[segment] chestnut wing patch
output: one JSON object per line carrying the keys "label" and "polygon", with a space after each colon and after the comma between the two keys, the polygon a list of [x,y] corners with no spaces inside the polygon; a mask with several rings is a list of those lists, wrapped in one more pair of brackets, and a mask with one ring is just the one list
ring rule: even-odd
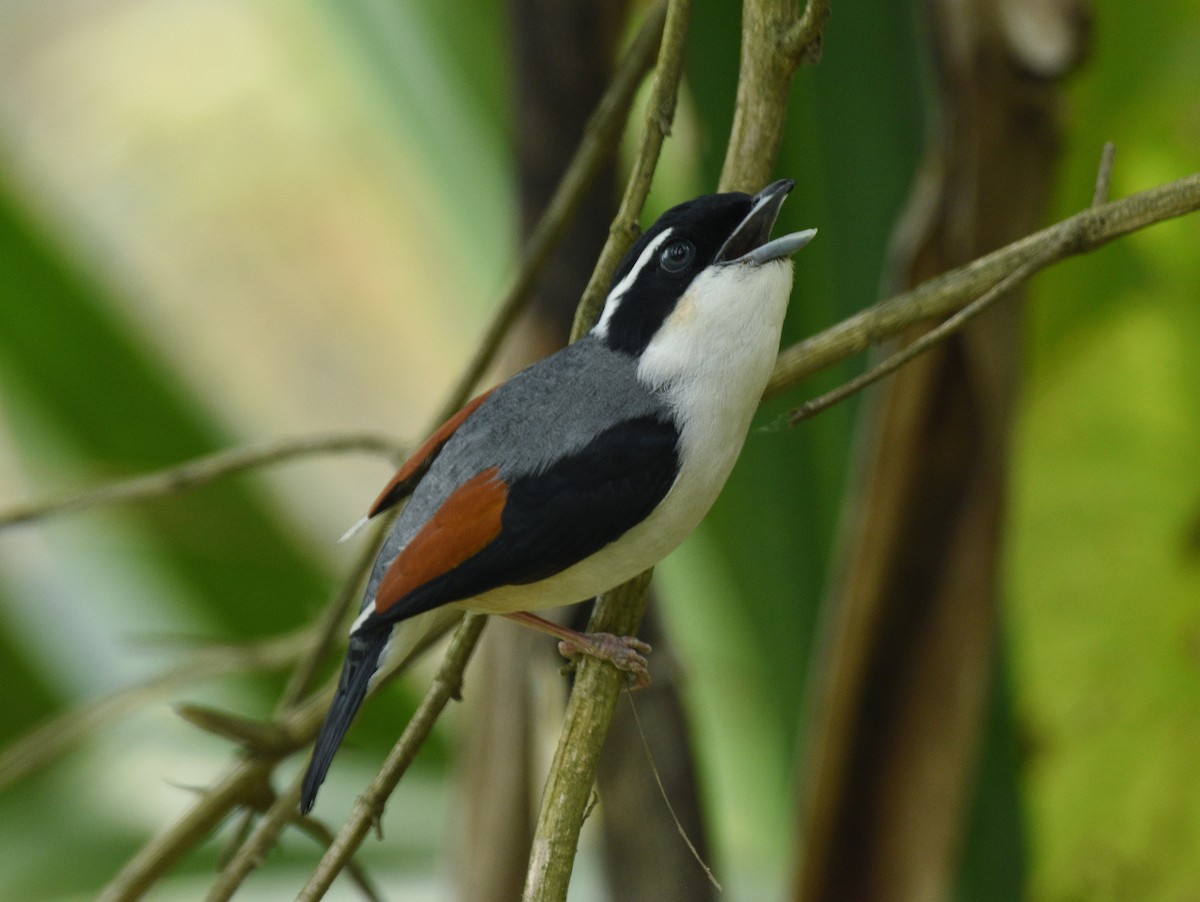
{"label": "chestnut wing patch", "polygon": [[[528,584],[558,573],[606,546],[641,521],[665,498],[678,473],[678,435],[673,424],[656,416],[644,416],[615,425],[574,454],[537,473],[515,478],[511,484],[483,481],[483,473],[460,488],[393,563],[380,586],[375,609],[389,620],[400,620],[451,602],[463,600],[500,586]],[[467,512],[478,511],[478,521],[466,522]],[[581,599],[563,598],[564,605]]]}
{"label": "chestnut wing patch", "polygon": [[454,491],[397,557],[386,572],[376,592],[375,611],[381,614],[422,587],[436,583],[490,544],[502,532],[502,519],[509,488],[498,476],[498,469],[493,467],[481,472]]}
{"label": "chestnut wing patch", "polygon": [[411,494],[417,484],[425,474],[442,448],[454,433],[491,393],[493,389],[476,397],[461,409],[433,433],[409,458],[400,468],[372,505],[367,515],[368,519],[395,505],[401,500]]}

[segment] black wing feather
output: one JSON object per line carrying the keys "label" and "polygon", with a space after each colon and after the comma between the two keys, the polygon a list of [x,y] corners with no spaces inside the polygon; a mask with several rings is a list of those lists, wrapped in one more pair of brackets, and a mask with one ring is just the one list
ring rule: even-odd
{"label": "black wing feather", "polygon": [[[510,484],[499,537],[450,572],[427,583],[388,611],[389,620],[400,620],[448,603],[466,599],[500,586],[532,583],[561,571],[605,547],[641,521],[663,500],[678,474],[678,433],[673,423],[657,415],[628,419],[604,431],[585,447],[538,473],[516,479]],[[563,599],[564,604],[582,599]]]}

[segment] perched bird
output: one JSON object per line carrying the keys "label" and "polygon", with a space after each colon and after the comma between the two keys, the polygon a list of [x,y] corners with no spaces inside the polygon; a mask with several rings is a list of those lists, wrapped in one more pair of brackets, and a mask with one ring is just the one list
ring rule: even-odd
{"label": "perched bird", "polygon": [[813,229],[770,240],[770,232],[793,182],[782,179],[753,196],[737,193],[703,196],[670,209],[637,241],[622,261],[597,323],[587,335],[470,402],[427,440],[384,489],[367,515],[372,518],[411,495],[374,563],[333,702],[322,726],[303,785],[301,809],[306,814],[380,663],[395,624],[445,604],[505,616],[559,636],[564,654],[587,653],[608,659],[646,683],[645,645],[634,638],[572,632],[528,613],[594,597],[658,563],[695,529],[719,494],[740,452],[775,360],[792,282],[791,256],[815,235]]}

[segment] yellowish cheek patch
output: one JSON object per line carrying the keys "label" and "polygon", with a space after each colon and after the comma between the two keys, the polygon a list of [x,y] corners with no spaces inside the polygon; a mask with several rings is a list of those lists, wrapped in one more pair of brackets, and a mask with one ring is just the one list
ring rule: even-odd
{"label": "yellowish cheek patch", "polygon": [[697,314],[694,292],[688,291],[677,303],[667,321],[667,328],[675,327],[694,320]]}

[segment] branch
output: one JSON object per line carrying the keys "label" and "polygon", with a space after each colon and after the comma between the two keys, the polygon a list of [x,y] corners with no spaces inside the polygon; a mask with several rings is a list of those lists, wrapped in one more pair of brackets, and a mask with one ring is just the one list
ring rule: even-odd
{"label": "branch", "polygon": [[262,759],[243,759],[236,762],[201,799],[163,833],[145,846],[127,863],[99,897],[100,902],[124,902],[141,898],[187,851],[203,842],[233,809],[256,797],[268,783],[275,762]]}
{"label": "branch", "polygon": [[[363,896],[370,902],[383,902],[383,898],[373,885],[364,869],[356,861],[352,860],[346,865],[347,873],[358,887]],[[304,817],[295,822],[298,827],[327,848],[331,846],[335,838],[334,834],[322,823],[311,817]]]}
{"label": "branch", "polygon": [[1006,275],[983,294],[942,322],[865,372],[821,396],[803,403],[785,415],[787,425],[794,426],[841,402],[887,376],[960,329],[976,316],[1017,287],[1048,263],[1059,249],[1054,245],[1049,245],[1037,255]]}
{"label": "branch", "polygon": [[[330,838],[323,841],[328,849],[332,844],[332,838],[324,825],[312,818],[301,817],[297,811],[305,772],[300,771],[295,777],[287,790],[276,797],[259,820],[254,829],[222,869],[206,897],[207,902],[222,902],[231,898],[250,873],[256,868],[277,841],[280,834],[287,825],[294,823],[310,832],[316,830]],[[353,862],[348,862],[349,867],[354,867]]]}
{"label": "branch", "polygon": [[[587,656],[578,657],[575,678],[558,743],[543,792],[522,902],[565,900],[581,830],[589,808],[599,755],[621,691],[628,678],[612,665]],[[645,610],[646,592],[651,575],[649,571],[599,598],[588,629],[622,635],[636,634]]]}
{"label": "branch", "polygon": [[213,482],[221,478],[255,468],[315,455],[360,452],[383,455],[397,462],[404,457],[404,449],[391,438],[373,433],[352,433],[327,436],[308,436],[281,440],[217,452],[191,461],[130,479],[65,495],[60,498],[18,505],[0,513],[0,529],[19,524],[32,522],[54,515],[78,511],[100,505],[136,502],[178,494]]}
{"label": "branch", "polygon": [[[269,782],[275,766],[284,758],[307,746],[315,736],[333,696],[333,683],[314,695],[281,706],[274,719],[259,730],[202,715],[191,722],[226,736],[233,735],[242,743],[243,760],[214,783],[173,826],[149,840],[106,888],[104,899],[135,898],[161,878],[189,849],[198,844],[235,809],[242,807],[259,810],[268,806],[261,800],[274,796]],[[380,674],[372,692],[380,690],[442,635],[441,622],[428,629]],[[377,549],[369,544],[344,582],[339,598],[327,609],[326,619],[316,627],[323,637],[328,630],[328,623],[337,621],[330,615],[359,584]],[[241,848],[233,858],[237,868],[242,867]],[[246,842],[254,843],[264,834],[257,831]],[[246,852],[252,868],[262,856],[252,857]],[[314,646],[309,645],[305,654],[312,655]],[[296,672],[307,670],[303,661]],[[247,868],[237,881],[249,873]]]}
{"label": "branch", "polygon": [[199,681],[242,671],[271,671],[281,669],[298,658],[310,640],[310,630],[245,646],[222,646],[197,650],[176,666],[153,678],[75,708],[51,720],[15,741],[0,754],[0,791],[50,763],[83,739],[138,709]]}
{"label": "branch", "polygon": [[783,140],[788,102],[794,73],[801,63],[816,63],[819,59],[823,29],[829,14],[828,0],[809,0],[803,15],[798,18],[794,0],[744,0],[739,79],[733,122],[719,185],[721,191],[739,190],[754,193],[770,181]]}
{"label": "branch", "polygon": [[[261,749],[249,745],[241,752],[242,758],[211,786],[175,824],[149,841],[112,881],[101,897],[106,900],[136,899],[156,882],[186,853],[205,839],[231,812],[240,807],[272,811],[286,797],[290,806],[285,817],[265,818],[234,856],[225,870],[238,872],[236,879],[229,877],[234,889],[261,859],[284,827],[296,817],[299,797],[298,782],[294,795],[285,794],[272,803],[271,775],[279,761],[311,743],[318,730],[333,696],[333,683],[276,717],[268,734],[270,747]],[[372,695],[401,673],[434,642],[442,635],[441,629],[454,621],[443,619],[382,672],[372,690]],[[249,731],[243,730],[239,738],[246,742]],[[357,580],[360,574],[352,574],[351,580]]]}
{"label": "branch", "polygon": [[816,65],[821,59],[824,29],[830,14],[829,0],[809,0],[802,16],[795,24],[784,33],[780,41],[782,52],[797,65]]}
{"label": "branch", "polygon": [[[565,900],[580,834],[595,778],[599,755],[625,675],[614,667],[585,657],[580,661],[550,774],[543,791],[523,896],[525,900]],[[578,306],[572,332],[572,341],[581,336],[596,322],[615,269],[640,229],[638,224],[665,136],[670,132],[682,70],[684,48],[692,0],[672,0],[668,9],[654,82],[647,106],[639,151],[608,239]],[[628,636],[637,632],[645,609],[645,593],[650,577],[650,571],[598,598],[588,629]]]}
{"label": "branch", "polygon": [[[583,658],[579,665],[551,770],[543,793],[523,898],[524,902],[550,902],[565,899],[581,829],[594,783],[598,757],[625,677],[608,664]],[[796,61],[789,58],[782,67],[776,65],[784,51],[777,38],[795,16],[786,0],[750,0],[745,4],[741,70],[735,126],[722,177],[722,190],[740,187],[761,188],[769,175],[781,142],[788,92]],[[671,3],[654,88],[647,113],[642,146],[611,234],[576,314],[572,337],[578,337],[595,322],[617,264],[638,231],[637,223],[662,142],[673,115],[690,1]],[[650,572],[600,597],[587,629],[626,635],[635,634],[641,622]]]}
{"label": "branch", "polygon": [[[1008,273],[980,296],[900,350],[892,354],[869,370],[819,397],[803,403],[786,415],[787,424],[793,426],[837,404],[885,377],[960,329],[998,300],[1023,283],[1039,270],[1050,263],[1073,238],[1071,231],[1064,231],[1042,246],[1036,255]],[[1115,155],[1115,144],[1107,142],[1103,149],[1095,183],[1092,208],[1107,204]]]}
{"label": "branch", "polygon": [[[357,801],[353,812],[322,859],[311,879],[298,896],[297,900],[316,900],[322,898],[336,876],[346,866],[371,827],[378,824],[386,802],[429,734],[436,720],[450,699],[460,697],[464,669],[486,622],[486,615],[472,613],[465,616],[425,697],[377,776]],[[299,798],[299,784],[295,784],[294,798],[288,795],[293,809]]]}
{"label": "branch", "polygon": [[781,352],[764,397],[771,398],[791,388],[805,378],[857,354],[923,320],[943,317],[954,313],[1009,274],[1032,261],[1038,261],[1038,269],[1062,259],[1094,250],[1117,238],[1153,224],[1200,210],[1200,172],[1104,205],[1093,207],[1061,222],[877,304]]}
{"label": "branch", "polygon": [[[641,143],[618,212],[610,229],[609,236],[577,308],[571,335],[572,342],[587,332],[596,321],[616,269],[627,250],[640,234],[639,218],[649,191],[663,141],[670,132],[682,70],[684,44],[691,0],[674,0],[666,6],[655,76],[644,116]],[[664,6],[660,3],[656,13]]]}
{"label": "branch", "polygon": [[637,89],[650,66],[660,42],[666,16],[667,0],[660,0],[651,10],[618,67],[613,79],[596,109],[586,124],[580,144],[526,245],[523,268],[505,294],[479,348],[446,405],[442,420],[448,419],[464,404],[494,357],[502,341],[530,296],[532,287],[576,215],[584,195],[618,145]]}

